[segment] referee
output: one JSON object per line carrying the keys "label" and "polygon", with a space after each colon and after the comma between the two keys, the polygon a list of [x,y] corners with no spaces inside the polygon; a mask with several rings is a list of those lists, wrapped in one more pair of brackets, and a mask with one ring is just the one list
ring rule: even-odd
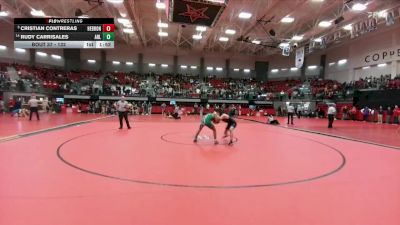
{"label": "referee", "polygon": [[332,127],[334,120],[334,118],[336,114],[336,110],[335,105],[336,104],[332,103],[328,105],[328,128],[333,128],[333,125]]}
{"label": "referee", "polygon": [[40,121],[38,110],[39,100],[37,100],[35,95],[32,95],[30,100],[28,102],[29,108],[30,110],[30,114],[29,119],[31,122],[32,118],[32,114],[35,113],[38,121],[39,119]]}
{"label": "referee", "polygon": [[116,103],[116,108],[118,112],[120,126],[119,129],[122,129],[123,127],[123,117],[125,120],[126,124],[129,130],[130,129],[131,129],[128,118],[128,104],[130,104],[126,101],[124,96],[122,96],[120,100]]}
{"label": "referee", "polygon": [[288,125],[290,121],[292,126],[293,124],[293,116],[295,112],[294,106],[290,103],[289,104],[287,107],[287,123]]}

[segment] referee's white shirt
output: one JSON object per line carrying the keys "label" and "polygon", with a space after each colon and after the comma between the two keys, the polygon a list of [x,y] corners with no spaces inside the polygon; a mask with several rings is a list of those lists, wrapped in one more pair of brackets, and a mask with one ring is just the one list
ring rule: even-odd
{"label": "referee's white shirt", "polygon": [[35,99],[37,98],[33,98],[29,100],[28,103],[29,106],[35,108],[37,108],[39,103],[39,100]]}
{"label": "referee's white shirt", "polygon": [[289,105],[287,108],[287,112],[290,113],[294,113],[294,106]]}
{"label": "referee's white shirt", "polygon": [[335,115],[336,114],[336,110],[335,107],[331,106],[328,108],[328,115]]}
{"label": "referee's white shirt", "polygon": [[120,112],[124,112],[128,110],[126,108],[129,103],[127,101],[123,100],[119,100],[116,104],[117,111]]}

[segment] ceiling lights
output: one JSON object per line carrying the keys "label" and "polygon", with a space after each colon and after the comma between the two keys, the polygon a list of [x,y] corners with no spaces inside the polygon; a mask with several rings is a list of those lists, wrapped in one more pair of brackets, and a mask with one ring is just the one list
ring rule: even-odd
{"label": "ceiling lights", "polygon": [[2,45],[0,45],[0,50],[6,50],[8,48],[6,46]]}
{"label": "ceiling lights", "polygon": [[259,40],[253,40],[252,42],[253,44],[257,44],[257,45],[261,43]]}
{"label": "ceiling lights", "polygon": [[221,67],[217,67],[216,70],[218,71],[222,71],[224,69]]}
{"label": "ceiling lights", "polygon": [[92,64],[97,62],[95,61],[97,60],[90,59],[88,59],[87,62]]}
{"label": "ceiling lights", "polygon": [[352,24],[349,24],[345,26],[344,25],[343,29],[350,31],[353,29]]}
{"label": "ceiling lights", "polygon": [[313,70],[317,68],[317,66],[316,65],[312,65],[307,67],[309,68],[307,69]]}
{"label": "ceiling lights", "polygon": [[26,50],[22,48],[15,48],[16,53],[17,52],[22,53],[26,52]]}
{"label": "ceiling lights", "polygon": [[386,18],[388,14],[389,13],[385,10],[384,10],[382,11],[381,11],[377,13],[378,17],[382,18]]}
{"label": "ceiling lights", "polygon": [[283,23],[290,23],[294,22],[294,18],[292,17],[287,16],[281,19],[282,24]]}
{"label": "ceiling lights", "polygon": [[41,52],[36,52],[36,54],[43,57],[47,56],[47,53]]}
{"label": "ceiling lights", "polygon": [[297,71],[299,69],[297,67],[293,67],[289,69],[292,71]]}
{"label": "ceiling lights", "polygon": [[188,66],[184,65],[179,66],[183,69],[187,69],[187,67]]}
{"label": "ceiling lights", "polygon": [[157,65],[153,63],[149,63],[148,66],[151,67],[155,67]]}
{"label": "ceiling lights", "polygon": [[301,41],[303,38],[303,36],[296,35],[292,37],[292,40],[299,41]]}
{"label": "ceiling lights", "polygon": [[272,73],[276,73],[280,70],[278,69],[272,69],[271,71]]}
{"label": "ceiling lights", "polygon": [[41,10],[36,10],[32,9],[31,11],[31,15],[33,16],[40,17],[45,17],[46,16],[44,12]]}
{"label": "ceiling lights", "polygon": [[248,19],[252,17],[252,14],[247,12],[241,12],[238,17],[242,19]]}
{"label": "ceiling lights", "polygon": [[197,66],[191,66],[191,69],[197,69]]}
{"label": "ceiling lights", "polygon": [[224,42],[230,41],[229,40],[229,38],[227,37],[221,37],[220,36],[219,41]]}
{"label": "ceiling lights", "polygon": [[237,32],[235,30],[231,29],[227,29],[225,32],[225,34],[232,35],[233,35]]}
{"label": "ceiling lights", "polygon": [[107,2],[115,4],[118,4],[123,3],[123,0],[107,0]]}
{"label": "ceiling lights", "polygon": [[335,62],[332,62],[328,64],[330,65],[328,66],[332,66],[336,64]]}
{"label": "ceiling lights", "polygon": [[123,31],[125,33],[133,34],[134,32],[135,31],[131,28],[124,28]]}
{"label": "ceiling lights", "polygon": [[161,67],[166,68],[168,67],[168,64],[161,64]]}
{"label": "ceiling lights", "polygon": [[357,11],[364,11],[367,7],[365,4],[357,3],[352,6],[352,10]]}
{"label": "ceiling lights", "polygon": [[322,21],[318,24],[320,28],[321,27],[325,27],[323,28],[328,27],[332,25],[332,22],[328,21]]}
{"label": "ceiling lights", "polygon": [[368,69],[371,67],[369,66],[366,66],[362,67],[363,70]]}
{"label": "ceiling lights", "polygon": [[62,57],[58,55],[52,54],[51,57],[55,59],[61,59]]}
{"label": "ceiling lights", "polygon": [[160,37],[164,37],[168,36],[168,33],[167,32],[159,31],[158,34]]}
{"label": "ceiling lights", "polygon": [[232,69],[236,72],[237,72],[241,69],[236,68]]}
{"label": "ceiling lights", "polygon": [[320,37],[313,40],[315,42],[321,43],[322,41],[322,37],[321,39]]}
{"label": "ceiling lights", "polygon": [[204,26],[196,26],[196,31],[198,31],[202,32],[206,31],[207,28]]}
{"label": "ceiling lights", "polygon": [[112,61],[112,64],[117,65],[121,64],[120,63],[119,61]]}
{"label": "ceiling lights", "polygon": [[126,65],[131,65],[129,66],[133,65],[133,62],[126,62]]}
{"label": "ceiling lights", "polygon": [[116,20],[120,23],[125,25],[126,24],[130,24],[130,20],[125,18],[119,18]]}
{"label": "ceiling lights", "polygon": [[159,28],[168,28],[168,23],[158,22],[157,25]]}
{"label": "ceiling lights", "polygon": [[206,69],[209,71],[213,70],[213,67],[207,67]]}
{"label": "ceiling lights", "polygon": [[4,11],[0,11],[0,17],[7,17],[8,16],[8,12]]}
{"label": "ceiling lights", "polygon": [[283,42],[279,44],[280,49],[281,48],[284,48],[289,46],[289,43],[287,42]]}
{"label": "ceiling lights", "polygon": [[338,61],[338,64],[341,65],[347,63],[347,59],[342,59]]}
{"label": "ceiling lights", "polygon": [[156,8],[159,9],[165,9],[166,7],[165,3],[158,1],[156,4]]}
{"label": "ceiling lights", "polygon": [[198,34],[200,35],[195,35],[191,36],[194,38],[192,39],[198,40],[202,39],[202,35]]}
{"label": "ceiling lights", "polygon": [[245,69],[243,70],[245,73],[249,73],[250,71],[250,69]]}
{"label": "ceiling lights", "polygon": [[388,65],[385,63],[381,63],[383,64],[378,64],[377,67],[384,67]]}

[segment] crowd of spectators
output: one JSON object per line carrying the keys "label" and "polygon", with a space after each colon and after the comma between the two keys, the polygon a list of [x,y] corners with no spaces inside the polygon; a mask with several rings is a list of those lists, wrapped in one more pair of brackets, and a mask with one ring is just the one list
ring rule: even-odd
{"label": "crowd of spectators", "polygon": [[[400,74],[392,79],[387,75],[376,77],[363,78],[357,81],[341,83],[333,80],[311,79],[305,82],[295,79],[291,79],[261,82],[251,78],[244,79],[219,78],[212,76],[201,79],[197,76],[165,74],[138,74],[134,72],[127,73],[121,72],[112,72],[101,74],[91,71],[77,71],[67,72],[56,68],[34,67],[25,65],[1,63],[0,68],[0,89],[37,92],[50,92],[63,94],[96,95],[118,96],[122,95],[131,96],[175,97],[219,99],[274,100],[297,99],[345,99],[351,96],[354,90],[371,88],[380,89],[400,89]],[[7,68],[13,66],[20,80],[12,80]]]}

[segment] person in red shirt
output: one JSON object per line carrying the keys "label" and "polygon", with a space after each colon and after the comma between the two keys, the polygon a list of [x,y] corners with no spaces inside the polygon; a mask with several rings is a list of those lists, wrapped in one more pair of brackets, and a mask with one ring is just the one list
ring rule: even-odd
{"label": "person in red shirt", "polygon": [[394,121],[395,124],[399,124],[400,111],[400,107],[399,109],[398,105],[395,105],[395,107],[393,111]]}
{"label": "person in red shirt", "polygon": [[357,112],[357,108],[354,106],[353,106],[350,112],[351,113],[351,117],[354,122],[356,120]]}
{"label": "person in red shirt", "polygon": [[11,112],[12,112],[15,106],[16,102],[11,96],[8,102],[8,111]]}

